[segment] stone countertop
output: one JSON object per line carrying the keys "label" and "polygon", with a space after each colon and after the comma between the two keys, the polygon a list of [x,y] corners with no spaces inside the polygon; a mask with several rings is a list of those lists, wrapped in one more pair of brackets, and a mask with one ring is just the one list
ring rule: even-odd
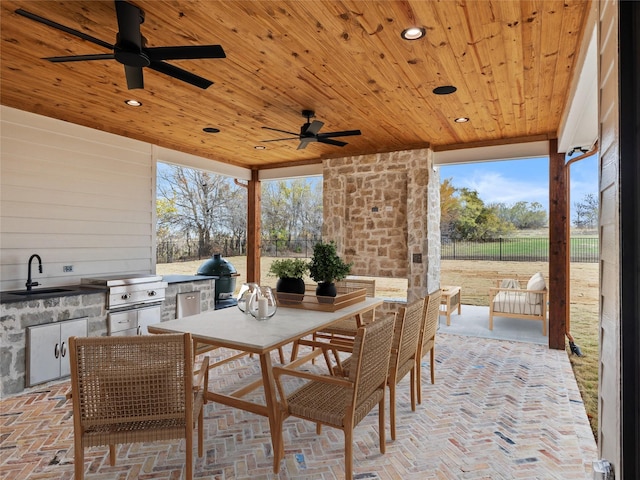
{"label": "stone countertop", "polygon": [[169,284],[181,283],[199,281],[208,281],[218,279],[220,277],[216,276],[192,275],[163,275],[163,281]]}
{"label": "stone countertop", "polygon": [[107,293],[107,287],[90,287],[83,285],[69,285],[62,286],[35,288],[28,292],[24,289],[0,292],[0,304],[24,302],[34,300],[39,300],[64,297],[83,295],[98,293]]}

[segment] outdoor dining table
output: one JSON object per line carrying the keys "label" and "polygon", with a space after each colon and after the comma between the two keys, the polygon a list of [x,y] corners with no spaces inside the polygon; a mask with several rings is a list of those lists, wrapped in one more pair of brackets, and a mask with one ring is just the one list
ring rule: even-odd
{"label": "outdoor dining table", "polygon": [[[226,395],[207,388],[207,399],[212,401],[267,417],[271,434],[273,452],[279,452],[282,439],[278,437],[278,403],[275,383],[272,369],[271,352],[285,345],[300,339],[339,321],[353,317],[361,321],[360,316],[370,311],[375,313],[375,309],[384,302],[377,298],[367,298],[363,301],[334,311],[325,311],[280,307],[271,319],[260,321],[236,308],[229,308],[201,313],[196,315],[150,325],[147,330],[152,334],[175,333],[191,333],[194,343],[227,348],[259,356],[261,378]],[[264,389],[265,405],[241,398],[260,387]],[[295,367],[304,363],[320,353],[318,349],[291,362],[288,366]],[[279,463],[278,456],[274,454],[274,473],[279,471]]]}

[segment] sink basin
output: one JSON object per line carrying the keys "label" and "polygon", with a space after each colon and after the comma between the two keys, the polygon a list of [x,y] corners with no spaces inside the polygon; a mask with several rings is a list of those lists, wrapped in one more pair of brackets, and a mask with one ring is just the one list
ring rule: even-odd
{"label": "sink basin", "polygon": [[42,289],[34,289],[30,291],[22,290],[20,291],[6,292],[12,295],[28,296],[31,295],[40,295],[47,294],[60,293],[72,291],[72,289],[68,288],[44,288]]}

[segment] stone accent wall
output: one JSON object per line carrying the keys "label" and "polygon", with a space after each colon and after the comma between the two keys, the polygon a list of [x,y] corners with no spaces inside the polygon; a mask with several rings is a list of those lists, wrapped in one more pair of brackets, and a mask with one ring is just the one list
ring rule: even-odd
{"label": "stone accent wall", "polygon": [[407,302],[425,296],[439,287],[440,272],[439,193],[439,174],[433,167],[433,155],[430,148],[324,160],[323,164],[324,216],[323,239],[337,242],[338,252],[346,261],[354,263],[352,275],[408,278]]}
{"label": "stone accent wall", "polygon": [[95,336],[106,335],[107,329],[107,313],[105,309],[106,299],[106,292],[84,295],[78,295],[11,303],[4,303],[0,305],[0,371],[2,380],[0,396],[21,392],[25,389],[26,375],[26,327],[48,324],[83,317],[88,317],[88,336]]}
{"label": "stone accent wall", "polygon": [[[106,292],[87,294],[0,304],[0,397],[21,392],[25,389],[26,379],[26,333],[28,327],[49,324],[88,316],[88,336],[107,336],[107,327]],[[176,294],[197,290],[201,291],[201,308],[202,312],[215,309],[215,280],[205,280],[170,284],[165,292],[166,298],[162,306],[161,322],[176,319]]]}

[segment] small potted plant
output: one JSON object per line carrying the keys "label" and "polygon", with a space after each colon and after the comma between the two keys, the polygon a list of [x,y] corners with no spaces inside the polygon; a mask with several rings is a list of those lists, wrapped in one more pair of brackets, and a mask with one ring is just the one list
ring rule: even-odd
{"label": "small potted plant", "polygon": [[334,282],[342,280],[351,272],[352,263],[346,263],[337,255],[336,244],[332,241],[330,242],[319,242],[314,246],[313,253],[309,267],[310,277],[319,284],[316,290],[316,296],[334,297],[338,294]]}
{"label": "small potted plant", "polygon": [[279,277],[276,286],[276,291],[282,293],[305,294],[305,286],[303,278],[308,271],[309,264],[306,260],[294,258],[273,260],[269,270],[269,275]]}

